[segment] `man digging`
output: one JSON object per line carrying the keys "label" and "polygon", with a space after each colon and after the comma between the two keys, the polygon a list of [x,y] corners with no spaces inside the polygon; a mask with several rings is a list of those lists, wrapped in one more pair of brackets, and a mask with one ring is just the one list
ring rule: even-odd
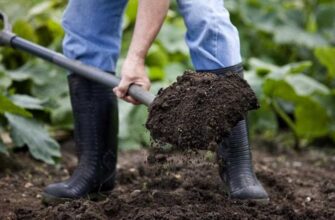
{"label": "man digging", "polygon": [[[74,74],[68,76],[75,126],[75,141],[79,156],[79,164],[71,177],[66,181],[49,185],[44,189],[43,196],[44,201],[49,203],[89,197],[95,194],[111,191],[114,186],[116,171],[117,151],[118,115],[116,98],[111,90],[104,86]],[[122,21],[123,13],[127,4],[128,0],[70,0],[65,12],[62,23],[66,33],[63,43],[63,48],[65,56],[114,74],[120,49],[122,33]],[[178,7],[187,27],[186,42],[189,48],[194,67],[199,72],[208,72],[223,76],[229,72],[234,72],[243,77],[243,72],[238,32],[235,27],[231,24],[228,12],[225,8],[222,0],[177,0]],[[116,96],[134,104],[139,103],[126,93],[131,84],[138,84],[148,91],[150,87],[150,82],[146,73],[144,61],[148,51],[159,31],[169,8],[170,0],[139,0],[138,13],[134,32],[128,53],[121,70],[121,84],[113,90]],[[268,195],[256,177],[252,167],[251,151],[248,139],[246,120],[241,120],[232,130],[230,136],[225,138],[219,147],[217,152],[220,163],[219,173],[231,199],[250,200],[265,202],[269,200]]]}

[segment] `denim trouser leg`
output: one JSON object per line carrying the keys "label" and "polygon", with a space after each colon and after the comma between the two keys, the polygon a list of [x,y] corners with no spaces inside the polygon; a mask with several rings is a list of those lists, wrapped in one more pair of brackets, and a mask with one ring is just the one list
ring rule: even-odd
{"label": "denim trouser leg", "polygon": [[194,67],[198,70],[209,70],[218,69],[235,65],[241,62],[240,45],[238,31],[231,22],[229,16],[229,12],[225,9],[223,0],[177,0],[178,5],[185,22],[187,28],[186,41],[189,48]]}
{"label": "denim trouser leg", "polygon": [[76,59],[86,64],[94,66],[107,71],[115,71],[116,64],[119,54],[121,42],[122,28],[122,19],[124,10],[127,4],[128,0],[70,0],[64,14],[62,24],[66,34],[63,43],[63,49],[64,55],[72,59]]}

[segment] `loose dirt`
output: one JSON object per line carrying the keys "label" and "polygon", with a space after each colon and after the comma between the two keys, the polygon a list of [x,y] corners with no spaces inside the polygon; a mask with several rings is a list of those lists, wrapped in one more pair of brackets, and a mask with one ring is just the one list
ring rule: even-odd
{"label": "loose dirt", "polygon": [[[14,154],[14,159],[6,161],[20,161],[16,165],[0,172],[0,219],[135,219],[250,219],[335,219],[335,155],[312,151],[308,151],[297,154],[277,152],[271,153],[256,146],[269,146],[263,142],[256,142],[254,157],[256,173],[270,195],[271,199],[270,203],[266,205],[261,205],[251,202],[232,201],[227,198],[217,172],[217,166],[213,161],[214,155],[206,151],[193,152],[185,159],[185,152],[150,154],[148,159],[148,152],[144,150],[120,153],[119,157],[117,186],[107,198],[101,201],[80,200],[48,207],[43,205],[40,198],[43,187],[52,182],[66,178],[73,170],[75,166],[74,156],[66,151],[61,165],[57,167],[48,166],[33,160],[25,153]],[[73,143],[67,143],[63,149],[73,148]],[[273,150],[276,144],[271,143]]]}
{"label": "loose dirt", "polygon": [[149,108],[149,116],[146,125],[154,140],[171,144],[179,149],[203,149],[213,145],[222,141],[223,137],[228,135],[230,131],[243,117],[247,111],[258,108],[257,98],[247,82],[236,74],[230,73],[223,77],[210,73],[205,73],[185,72],[182,76],[178,77],[175,83],[160,92]]}

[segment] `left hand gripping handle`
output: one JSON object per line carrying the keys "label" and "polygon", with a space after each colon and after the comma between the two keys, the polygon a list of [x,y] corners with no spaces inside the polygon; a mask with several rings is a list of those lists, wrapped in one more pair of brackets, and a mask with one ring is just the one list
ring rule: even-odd
{"label": "left hand gripping handle", "polygon": [[2,24],[2,28],[0,32],[0,46],[6,46],[11,44],[11,40],[15,37],[15,34],[11,32],[11,25],[8,20],[8,18],[6,14],[0,11],[0,21]]}

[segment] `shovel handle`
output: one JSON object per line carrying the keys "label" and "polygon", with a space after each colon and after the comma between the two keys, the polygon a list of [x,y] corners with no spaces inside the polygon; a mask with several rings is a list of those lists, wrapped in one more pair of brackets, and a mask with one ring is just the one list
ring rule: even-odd
{"label": "shovel handle", "polygon": [[15,35],[11,32],[12,28],[10,22],[9,24],[8,18],[6,14],[0,11],[0,21],[2,21],[3,28],[2,29],[0,33],[0,46],[2,46],[9,45],[11,40]]}
{"label": "shovel handle", "polygon": [[8,31],[11,32],[11,24],[9,22],[8,18],[6,14],[0,11],[0,20],[2,21],[3,25],[3,29],[4,31]]}

